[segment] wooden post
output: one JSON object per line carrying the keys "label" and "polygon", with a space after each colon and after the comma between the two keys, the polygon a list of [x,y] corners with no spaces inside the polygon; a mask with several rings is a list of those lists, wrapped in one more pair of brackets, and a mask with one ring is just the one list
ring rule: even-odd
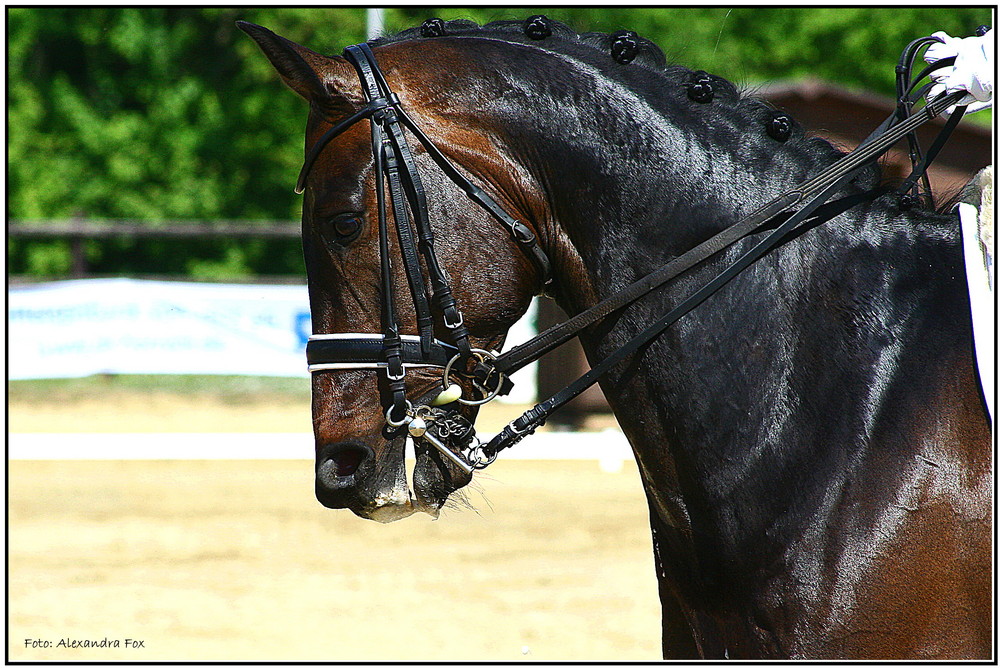
{"label": "wooden post", "polygon": [[[581,345],[575,339],[564,344],[541,358],[538,363],[537,388],[539,401],[546,399],[588,371],[590,367]],[[610,413],[610,408],[603,393],[598,385],[594,385],[554,413],[548,420],[548,424],[573,429],[581,427],[588,415],[596,413]],[[538,299],[538,311],[537,322],[539,331],[543,331],[549,327],[567,319],[566,313],[550,299]]]}
{"label": "wooden post", "polygon": [[71,277],[76,278],[83,278],[87,276],[88,272],[86,253],[86,241],[84,236],[86,226],[84,216],[82,212],[77,212],[72,220],[74,229],[77,233],[69,237],[72,259]]}

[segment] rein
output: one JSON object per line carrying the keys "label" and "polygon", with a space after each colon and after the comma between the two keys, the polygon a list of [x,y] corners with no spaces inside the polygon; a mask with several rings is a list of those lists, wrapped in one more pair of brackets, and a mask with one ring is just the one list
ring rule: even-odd
{"label": "rein", "polygon": [[[513,446],[544,423],[549,415],[592,385],[618,363],[647,346],[668,327],[698,306],[750,265],[785,240],[830,219],[858,203],[882,194],[878,190],[827,202],[859,172],[905,136],[908,140],[913,171],[897,191],[904,206],[906,198],[931,197],[925,171],[964,112],[959,106],[928,151],[922,156],[914,131],[965,96],[962,91],[940,96],[913,113],[913,105],[927,92],[929,85],[918,88],[916,83],[936,69],[953,64],[954,58],[938,60],[911,81],[911,71],[919,49],[938,39],[932,37],[915,40],[904,51],[897,69],[898,109],[858,147],[813,178],[788,191],[716,235],[588,309],[503,354],[472,348],[462,317],[434,251],[425,195],[402,125],[411,132],[449,179],[504,227],[537,268],[543,289],[551,283],[550,263],[531,229],[511,216],[455,168],[406,114],[397,95],[391,91],[367,43],[346,47],[344,55],[356,69],[367,101],[366,106],[328,130],[308,151],[295,191],[301,194],[315,160],[330,141],[364,118],[370,120],[377,201],[381,274],[382,334],[321,334],[310,336],[306,350],[310,372],[344,369],[384,369],[388,385],[386,424],[392,431],[405,427],[412,438],[427,442],[466,473],[489,466],[503,449]],[[455,410],[443,408],[455,401],[469,405],[482,404],[510,391],[509,376],[587,329],[739,241],[770,228],[770,232],[728,267],[574,382],[513,421],[485,445],[475,439],[473,426]],[[404,268],[415,306],[419,335],[400,335],[395,312],[388,238],[386,181]],[[443,390],[430,405],[413,405],[405,396],[405,370],[416,367],[443,368]],[[423,255],[431,285],[431,298],[453,342],[448,344],[433,338],[434,321],[418,257]],[[482,395],[480,399],[462,398],[460,386],[449,383],[452,372],[465,376]],[[412,216],[418,236],[414,239],[408,213]]]}

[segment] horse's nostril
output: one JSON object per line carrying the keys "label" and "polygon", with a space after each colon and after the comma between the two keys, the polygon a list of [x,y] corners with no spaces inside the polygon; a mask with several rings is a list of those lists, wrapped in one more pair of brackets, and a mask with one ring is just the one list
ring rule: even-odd
{"label": "horse's nostril", "polygon": [[322,451],[318,460],[318,468],[326,477],[340,479],[352,476],[372,453],[370,449],[362,444],[347,442],[326,446]]}
{"label": "horse's nostril", "polygon": [[333,473],[339,477],[344,477],[352,475],[357,469],[364,457],[364,452],[356,448],[351,448],[340,451],[336,456],[331,457],[333,464]]}
{"label": "horse's nostril", "polygon": [[[374,452],[367,446],[354,442],[345,442],[325,446],[318,454],[316,465],[316,497],[323,505],[330,508],[344,508],[358,502],[358,481],[354,475],[374,459]],[[364,476],[363,470],[359,475]]]}

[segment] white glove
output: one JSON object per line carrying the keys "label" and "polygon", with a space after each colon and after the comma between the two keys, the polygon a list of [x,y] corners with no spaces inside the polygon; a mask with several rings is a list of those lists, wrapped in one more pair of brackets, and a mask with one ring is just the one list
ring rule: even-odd
{"label": "white glove", "polygon": [[955,56],[954,66],[943,67],[930,75],[935,84],[929,91],[927,98],[931,100],[942,94],[958,91],[966,91],[968,95],[946,111],[945,116],[954,112],[956,107],[968,105],[967,113],[978,111],[992,106],[994,75],[994,34],[991,28],[985,35],[965,38],[954,38],[941,31],[932,34],[943,41],[931,45],[924,54],[925,61],[932,64],[944,58]]}

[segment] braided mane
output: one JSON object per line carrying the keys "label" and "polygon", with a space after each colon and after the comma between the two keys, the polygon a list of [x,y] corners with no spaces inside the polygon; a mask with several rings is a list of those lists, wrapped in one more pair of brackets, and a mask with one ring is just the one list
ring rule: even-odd
{"label": "braided mane", "polygon": [[[843,152],[824,139],[807,135],[801,126],[788,115],[778,111],[770,104],[720,77],[669,63],[661,49],[654,43],[629,30],[621,30],[611,33],[590,32],[577,33],[563,23],[538,14],[522,20],[501,20],[482,25],[468,19],[429,19],[420,26],[371,40],[372,46],[443,37],[484,37],[533,47],[600,66],[604,74],[619,81],[646,99],[653,100],[664,96],[664,91],[686,90],[692,106],[700,107],[698,117],[716,117],[709,125],[747,130],[757,125],[763,145],[773,143],[766,135],[779,140],[813,168],[824,166],[842,156]],[[873,187],[881,181],[881,170],[874,164],[855,181],[862,187]],[[635,76],[635,69],[644,72],[647,76]]]}
{"label": "braided mane", "polygon": [[420,26],[402,31],[396,35],[377,38],[370,43],[374,46],[413,39],[441,36],[490,36],[512,42],[527,44],[558,53],[565,53],[565,46],[573,44],[584,44],[608,56],[612,55],[612,46],[617,40],[619,59],[655,70],[662,70],[666,65],[666,59],[657,45],[631,31],[622,30],[611,33],[577,33],[561,22],[540,15],[536,15],[523,20],[505,20],[495,21],[482,26],[470,20],[460,19],[446,21],[431,19]]}

